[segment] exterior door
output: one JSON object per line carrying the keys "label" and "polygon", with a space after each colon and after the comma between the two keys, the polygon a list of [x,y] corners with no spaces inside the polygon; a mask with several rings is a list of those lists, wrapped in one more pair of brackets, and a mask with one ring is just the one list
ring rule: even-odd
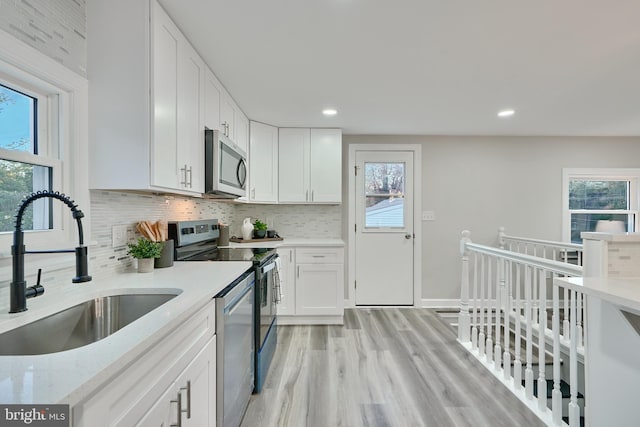
{"label": "exterior door", "polygon": [[355,305],[414,305],[414,264],[413,171],[413,151],[356,151],[355,204]]}

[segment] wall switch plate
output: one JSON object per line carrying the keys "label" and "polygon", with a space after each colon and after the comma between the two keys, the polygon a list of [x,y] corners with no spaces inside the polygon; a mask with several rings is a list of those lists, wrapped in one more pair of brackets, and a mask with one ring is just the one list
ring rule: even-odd
{"label": "wall switch plate", "polygon": [[114,225],[112,228],[112,248],[118,248],[126,245],[128,241],[127,230],[127,225]]}
{"label": "wall switch plate", "polygon": [[435,212],[433,211],[423,211],[422,214],[422,220],[425,221],[435,221]]}

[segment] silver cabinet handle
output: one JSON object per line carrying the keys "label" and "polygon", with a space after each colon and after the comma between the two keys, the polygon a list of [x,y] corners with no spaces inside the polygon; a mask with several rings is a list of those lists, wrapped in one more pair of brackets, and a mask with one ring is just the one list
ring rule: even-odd
{"label": "silver cabinet handle", "polygon": [[183,168],[180,168],[180,170],[183,174],[183,180],[179,183],[185,187],[187,186],[187,165],[185,164]]}
{"label": "silver cabinet handle", "polygon": [[187,382],[187,386],[185,387],[181,387],[181,389],[179,390],[185,390],[187,394],[187,407],[186,411],[185,411],[181,409],[181,412],[186,412],[187,416],[187,420],[191,418],[191,382],[189,379]]}
{"label": "silver cabinet handle", "polygon": [[297,266],[297,276],[299,279],[300,273],[300,266]]}
{"label": "silver cabinet handle", "polygon": [[[189,179],[188,180],[188,184],[187,184],[189,188],[192,188],[192,166],[190,166],[185,172],[185,176],[188,172]],[[186,168],[186,165],[185,166]]]}
{"label": "silver cabinet handle", "polygon": [[172,423],[169,427],[182,427],[182,399],[181,392],[177,392],[177,400],[172,400],[169,402],[174,403],[178,404],[177,405],[177,418],[176,423]]}
{"label": "silver cabinet handle", "polygon": [[312,190],[311,195],[311,201],[314,201],[314,190]]}
{"label": "silver cabinet handle", "polygon": [[309,191],[307,190],[305,194],[305,201],[308,201],[309,199]]}

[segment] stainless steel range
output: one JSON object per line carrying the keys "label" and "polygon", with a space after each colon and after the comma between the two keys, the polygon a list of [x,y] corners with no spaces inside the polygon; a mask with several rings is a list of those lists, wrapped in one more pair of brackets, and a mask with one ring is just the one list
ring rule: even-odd
{"label": "stainless steel range", "polygon": [[[218,296],[216,330],[218,334],[217,349],[218,367],[217,414],[218,420],[217,425],[235,427],[239,425],[246,408],[251,391],[260,393],[276,346],[277,337],[276,306],[280,294],[276,271],[276,259],[278,255],[274,249],[229,248],[217,248],[217,241],[219,234],[218,219],[209,220],[169,222],[169,238],[175,241],[175,261],[249,261],[254,264],[249,273],[252,277],[251,285],[241,284],[240,279],[221,292]],[[235,311],[224,304],[248,300],[250,292],[252,297],[250,313],[251,321],[248,321],[246,304]],[[249,366],[238,367],[240,360],[249,360]],[[234,319],[224,318],[225,313],[237,313]],[[243,343],[244,349],[238,350],[236,343]],[[237,286],[243,286],[244,293],[236,291]],[[252,336],[250,340],[242,339],[248,333]],[[250,375],[250,388],[246,385]],[[228,299],[232,292],[237,295]]]}

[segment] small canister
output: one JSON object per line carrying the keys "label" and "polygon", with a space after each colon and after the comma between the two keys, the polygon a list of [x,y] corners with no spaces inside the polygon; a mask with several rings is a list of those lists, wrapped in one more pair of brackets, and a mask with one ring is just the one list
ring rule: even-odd
{"label": "small canister", "polygon": [[229,244],[229,227],[226,225],[220,225],[219,228],[218,246],[228,246]]}

